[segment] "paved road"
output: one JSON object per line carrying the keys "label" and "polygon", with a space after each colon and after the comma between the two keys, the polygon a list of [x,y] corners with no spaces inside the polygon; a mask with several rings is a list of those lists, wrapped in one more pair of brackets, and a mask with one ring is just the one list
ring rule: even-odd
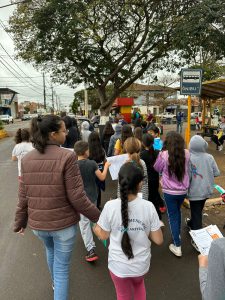
{"label": "paved road", "polygon": [[[0,299],[5,300],[48,300],[53,299],[50,279],[45,261],[44,250],[41,243],[35,238],[29,229],[26,230],[24,237],[14,234],[12,230],[14,215],[17,199],[17,168],[16,163],[10,160],[11,151],[14,145],[12,137],[0,141],[0,189],[1,193],[0,208],[0,229],[1,233],[0,246]],[[184,228],[182,233],[183,241],[183,257],[180,259],[173,256],[168,250],[168,246],[170,242],[170,237],[165,214],[164,219],[166,224],[164,245],[160,247],[152,245],[152,262],[150,271],[146,276],[147,299],[166,300],[200,300],[199,284],[198,279],[197,253],[190,245],[188,234]],[[94,299],[103,300],[103,299],[112,300],[116,299],[113,285],[109,276],[107,268],[107,252],[101,242],[97,241],[97,252],[100,257],[99,261],[94,264],[89,264],[84,261],[85,250],[79,233],[78,235],[73,255],[70,282],[70,300],[90,300]],[[103,193],[104,202],[115,194],[115,184],[108,180],[107,185],[107,193]]]}

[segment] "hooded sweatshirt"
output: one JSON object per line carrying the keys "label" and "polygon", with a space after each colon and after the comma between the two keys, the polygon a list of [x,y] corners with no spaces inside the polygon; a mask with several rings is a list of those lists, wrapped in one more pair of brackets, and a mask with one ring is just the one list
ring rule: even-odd
{"label": "hooded sweatshirt", "polygon": [[89,121],[84,121],[81,125],[81,135],[82,141],[88,142],[88,138],[91,132],[89,129],[90,125],[88,122]]}
{"label": "hooded sweatshirt", "polygon": [[110,138],[110,139],[107,155],[109,157],[114,155],[114,147],[117,140],[121,138],[121,134],[122,126],[119,124],[118,123],[115,127],[115,132]]}
{"label": "hooded sweatshirt", "polygon": [[219,176],[220,172],[216,163],[212,155],[205,153],[208,147],[208,143],[199,135],[194,135],[191,139],[189,146],[190,154],[190,163],[189,168],[190,184],[188,193],[188,197],[190,201],[199,200],[203,200],[208,198],[212,195],[214,187],[213,188],[214,182],[214,177]]}

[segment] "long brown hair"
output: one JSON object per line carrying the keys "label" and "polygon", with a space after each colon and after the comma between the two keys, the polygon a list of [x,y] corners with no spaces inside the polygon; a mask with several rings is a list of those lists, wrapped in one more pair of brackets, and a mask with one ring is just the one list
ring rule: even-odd
{"label": "long brown hair", "polygon": [[185,174],[185,143],[183,137],[179,134],[175,132],[170,132],[166,137],[165,142],[168,153],[169,158],[168,159],[168,167],[169,175],[171,176],[174,174],[180,183],[183,179]]}
{"label": "long brown hair", "polygon": [[124,144],[124,146],[123,148],[125,153],[128,153],[130,157],[130,160],[135,162],[140,166],[142,167],[140,159],[141,143],[138,138],[132,137],[128,137],[130,138],[127,138]]}
{"label": "long brown hair", "polygon": [[137,127],[136,129],[135,127],[134,133],[134,137],[138,139],[142,142],[143,133],[142,132],[142,128],[141,127]]}
{"label": "long brown hair", "polygon": [[121,143],[123,147],[124,143],[125,142],[127,138],[132,137],[133,137],[132,129],[130,125],[124,125],[122,126],[121,137]]}

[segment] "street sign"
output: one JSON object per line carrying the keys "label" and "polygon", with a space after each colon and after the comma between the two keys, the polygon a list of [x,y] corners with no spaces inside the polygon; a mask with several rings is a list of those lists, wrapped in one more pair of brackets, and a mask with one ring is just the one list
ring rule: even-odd
{"label": "street sign", "polygon": [[202,69],[181,69],[181,73],[180,90],[180,94],[183,95],[194,95],[199,96],[201,95],[202,77]]}

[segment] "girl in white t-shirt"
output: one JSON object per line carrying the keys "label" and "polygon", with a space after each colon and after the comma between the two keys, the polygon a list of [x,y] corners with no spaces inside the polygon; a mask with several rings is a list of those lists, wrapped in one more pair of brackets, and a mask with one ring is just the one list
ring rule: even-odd
{"label": "girl in white t-shirt", "polygon": [[146,300],[146,294],[144,282],[144,276],[148,271],[150,266],[151,250],[151,240],[158,245],[163,243],[163,238],[157,213],[152,203],[143,199],[137,195],[141,188],[144,177],[143,174],[143,169],[134,162],[127,162],[121,168],[119,174],[120,193],[121,197],[106,203],[97,224],[94,228],[94,232],[100,239],[104,240],[110,238],[108,262],[108,266],[110,274],[115,286],[117,295],[117,300]]}
{"label": "girl in white t-shirt", "polygon": [[18,129],[15,136],[15,140],[16,144],[12,152],[12,160],[16,161],[17,159],[18,161],[18,174],[20,180],[21,174],[21,160],[24,156],[25,154],[34,149],[31,142],[30,141],[30,133],[28,129]]}

